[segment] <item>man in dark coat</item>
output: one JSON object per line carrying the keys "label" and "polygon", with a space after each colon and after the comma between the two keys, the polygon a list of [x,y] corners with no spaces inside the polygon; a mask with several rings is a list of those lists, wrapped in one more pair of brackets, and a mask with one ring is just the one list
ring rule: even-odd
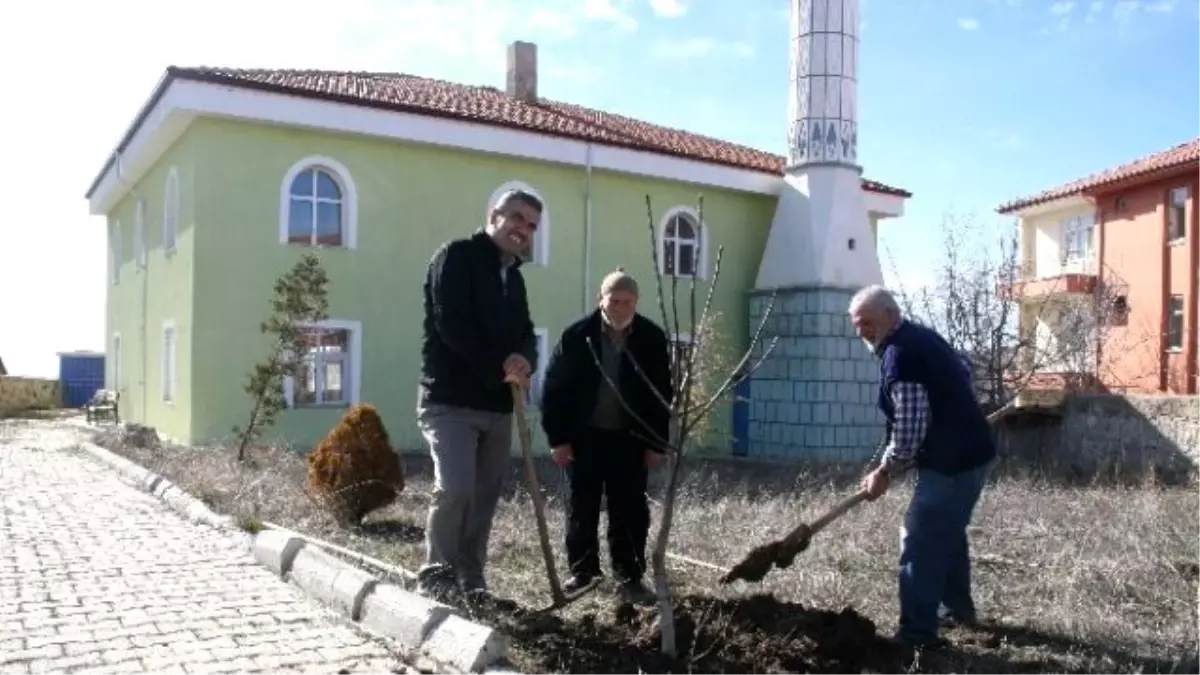
{"label": "man in dark coat", "polygon": [[521,269],[521,252],[531,245],[543,211],[541,200],[526,191],[514,190],[502,194],[492,208],[484,228],[472,236],[447,242],[436,251],[429,265],[424,291],[425,318],[417,422],[432,451],[435,481],[426,530],[426,562],[418,572],[419,590],[435,596],[456,586],[467,592],[487,591],[484,570],[492,521],[510,466],[513,402],[507,378],[526,385],[537,357],[536,340]]}
{"label": "man in dark coat", "polygon": [[618,269],[602,281],[598,309],[564,330],[549,363],[543,388],[541,423],[550,444],[554,461],[566,469],[570,487],[567,520],[566,545],[572,575],[564,585],[568,592],[582,588],[600,577],[598,530],[602,495],[606,499],[608,516],[608,545],[614,576],[625,599],[640,604],[654,600],[643,581],[650,516],[646,495],[648,470],[660,464],[669,448],[670,402],[672,398],[670,354],[666,334],[657,324],[637,313],[638,285],[633,278]]}
{"label": "man in dark coat", "polygon": [[861,289],[850,302],[849,315],[861,339],[880,360],[879,406],[887,421],[888,442],[880,465],[864,478],[863,487],[871,501],[881,497],[895,477],[914,467],[917,478],[902,530],[899,569],[900,621],[896,639],[909,648],[922,649],[944,645],[938,635],[939,619],[969,624],[978,620],[971,592],[967,528],[997,454],[991,429],[975,398],[969,364],[934,329],[904,320],[893,295],[878,285]]}

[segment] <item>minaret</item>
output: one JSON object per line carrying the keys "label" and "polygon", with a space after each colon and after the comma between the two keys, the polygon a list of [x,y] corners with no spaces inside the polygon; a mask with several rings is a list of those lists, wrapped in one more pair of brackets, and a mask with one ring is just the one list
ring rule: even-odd
{"label": "minaret", "polygon": [[756,289],[784,288],[805,285],[829,285],[856,289],[883,280],[861,187],[861,168],[857,163],[858,132],[857,117],[858,30],[859,26],[858,0],[791,0],[788,152],[785,179],[758,274]]}
{"label": "minaret", "polygon": [[861,168],[858,164],[857,99],[859,0],[791,0],[789,115],[787,167],[750,304],[751,335],[757,327],[772,292],[777,295],[766,335],[779,338],[774,352],[750,380],[748,454],[809,461],[853,461],[867,458],[883,436],[882,417],[875,407],[878,364],[856,336],[847,316],[848,301],[856,290],[883,280],[861,184]]}

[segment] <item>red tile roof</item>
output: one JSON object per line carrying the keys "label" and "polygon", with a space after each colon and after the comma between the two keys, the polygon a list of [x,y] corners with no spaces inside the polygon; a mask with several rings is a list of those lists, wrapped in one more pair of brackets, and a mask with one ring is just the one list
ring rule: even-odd
{"label": "red tile roof", "polygon": [[1032,206],[1067,197],[1086,195],[1127,181],[1148,180],[1175,173],[1190,167],[1194,172],[1200,160],[1200,138],[1198,138],[1121,165],[1037,194],[1011,201],[1000,206],[996,211],[1001,214],[1007,214]]}
{"label": "red tile roof", "polygon": [[[675,156],[766,173],[782,174],[785,157],[725,141],[571,104],[542,99],[535,103],[526,103],[492,87],[467,85],[397,73],[346,72],[307,70],[282,70],[170,67],[167,72],[169,77],[229,85],[397,111],[451,118]],[[864,190],[910,198],[911,192],[863,178]]]}

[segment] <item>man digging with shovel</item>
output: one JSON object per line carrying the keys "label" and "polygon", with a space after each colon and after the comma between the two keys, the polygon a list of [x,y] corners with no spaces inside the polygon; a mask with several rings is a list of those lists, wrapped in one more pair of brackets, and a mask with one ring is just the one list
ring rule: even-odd
{"label": "man digging with shovel", "polygon": [[669,438],[669,403],[672,398],[670,359],[666,334],[657,324],[637,313],[638,285],[633,278],[618,269],[606,276],[601,285],[598,310],[565,329],[548,363],[541,404],[541,421],[556,463],[567,470],[570,492],[567,510],[566,546],[572,575],[562,589],[569,594],[592,584],[601,577],[598,532],[602,496],[606,498],[608,518],[608,544],[614,574],[626,601],[644,605],[655,598],[642,581],[646,568],[645,551],[651,517],[646,496],[648,469],[660,464],[666,450],[649,438]]}
{"label": "man digging with shovel", "polygon": [[967,528],[997,453],[990,426],[975,398],[969,368],[947,342],[930,328],[904,320],[894,296],[879,285],[861,289],[850,301],[849,314],[859,337],[880,360],[881,379],[878,404],[887,419],[888,442],[880,465],[863,479],[862,491],[869,502],[883,496],[893,478],[915,466],[916,474],[913,493],[901,532],[899,571],[900,620],[896,638],[903,646],[921,650],[945,645],[938,635],[939,618],[967,625],[977,620],[971,589]]}

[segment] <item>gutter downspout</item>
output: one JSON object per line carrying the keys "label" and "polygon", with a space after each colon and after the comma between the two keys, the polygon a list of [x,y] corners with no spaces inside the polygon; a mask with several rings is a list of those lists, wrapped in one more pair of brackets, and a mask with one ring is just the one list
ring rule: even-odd
{"label": "gutter downspout", "polygon": [[592,262],[593,220],[592,179],[593,144],[589,141],[586,146],[585,157],[585,172],[586,176],[585,187],[584,238],[583,265],[583,275],[581,305],[581,313],[587,315],[593,303],[590,291]]}

